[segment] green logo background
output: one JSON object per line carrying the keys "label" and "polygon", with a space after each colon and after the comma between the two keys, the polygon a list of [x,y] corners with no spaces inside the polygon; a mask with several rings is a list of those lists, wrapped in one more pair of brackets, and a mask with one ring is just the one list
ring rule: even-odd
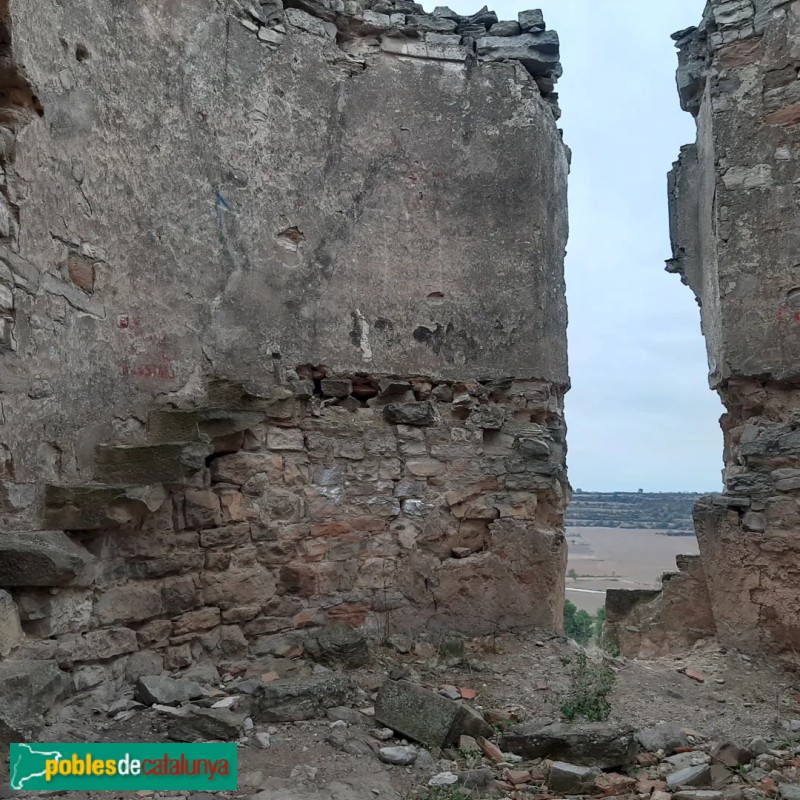
{"label": "green logo background", "polygon": [[[235,790],[237,786],[237,747],[235,743],[80,743],[12,743],[10,749],[10,789],[19,791],[110,790]],[[174,767],[183,755],[188,771],[192,770],[193,762],[205,759],[214,764],[225,758],[228,763],[227,775],[217,773],[210,780],[210,770],[193,775],[157,774],[121,775],[55,775],[48,781],[45,776],[47,760],[72,761],[75,754],[85,765],[87,753],[95,760],[139,760],[149,770],[163,767],[165,754],[168,760],[167,765]]]}

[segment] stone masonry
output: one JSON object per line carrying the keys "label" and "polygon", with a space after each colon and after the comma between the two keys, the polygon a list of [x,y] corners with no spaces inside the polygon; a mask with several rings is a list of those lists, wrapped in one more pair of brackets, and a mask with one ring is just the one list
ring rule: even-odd
{"label": "stone masonry", "polygon": [[728,411],[721,420],[725,441],[725,493],[704,498],[695,507],[694,517],[715,625],[721,643],[755,655],[778,654],[796,663],[800,642],[800,238],[800,3],[785,0],[711,0],[700,25],[674,34],[679,51],[678,86],[682,107],[697,118],[697,144],[684,147],[669,179],[673,258],[667,267],[692,288],[698,300],[708,354],[711,387],[718,391]]}
{"label": "stone masonry", "polygon": [[703,563],[698,555],[681,555],[676,558],[678,571],[663,574],[661,590],[634,589],[609,589],[606,594],[606,623],[603,634],[605,641],[623,655],[630,658],[652,658],[683,652],[703,640],[713,640],[717,634]]}
{"label": "stone masonry", "polygon": [[409,0],[270,0],[257,6],[230,0],[159,4],[93,0],[73,5],[6,0],[0,4],[3,48],[0,213],[0,689],[15,701],[0,711],[0,737],[31,730],[54,697],[151,670],[276,651],[276,635],[341,620],[380,635],[424,629],[479,634],[514,628],[560,628],[566,554],[562,516],[568,496],[563,398],[568,386],[563,272],[568,154],[557,126],[558,38],[536,10],[504,22],[485,8],[468,18],[441,7],[430,14]]}

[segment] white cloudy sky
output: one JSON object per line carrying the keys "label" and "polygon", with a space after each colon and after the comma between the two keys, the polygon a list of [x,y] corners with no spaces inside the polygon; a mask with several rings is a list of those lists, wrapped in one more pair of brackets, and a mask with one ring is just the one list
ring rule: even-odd
{"label": "white cloudy sky", "polygon": [[[564,75],[558,86],[565,140],[573,150],[570,196],[571,230],[567,261],[570,367],[573,388],[568,396],[569,468],[572,486],[586,490],[717,491],[721,485],[722,441],[718,423],[722,408],[715,394],[708,389],[707,368],[697,306],[689,289],[664,271],[664,260],[670,256],[665,176],[681,145],[694,140],[694,121],[680,109],[674,86],[676,51],[669,34],[699,22],[706,0],[540,0],[548,27],[559,31]],[[502,19],[515,19],[518,11],[531,6],[531,1],[496,0],[489,4]],[[479,2],[456,0],[449,5],[460,14],[475,13]]]}

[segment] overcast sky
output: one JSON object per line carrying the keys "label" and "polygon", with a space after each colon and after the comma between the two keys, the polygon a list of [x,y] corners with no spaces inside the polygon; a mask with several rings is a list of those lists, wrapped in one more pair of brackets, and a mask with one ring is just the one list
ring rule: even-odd
{"label": "overcast sky", "polygon": [[[694,141],[694,121],[679,108],[674,79],[677,54],[669,34],[699,22],[706,0],[601,0],[540,0],[548,27],[559,31],[564,75],[558,85],[565,140],[574,151],[570,181],[570,237],[567,260],[570,371],[573,387],[567,399],[570,482],[577,489],[604,491],[716,491],[721,488],[722,440],[718,422],[723,407],[708,387],[706,355],[699,325],[699,312],[691,291],[663,269],[669,253],[666,175],[682,144]],[[513,19],[532,3],[497,0],[490,5],[502,19]],[[460,14],[475,13],[479,4],[456,0],[449,5]]]}

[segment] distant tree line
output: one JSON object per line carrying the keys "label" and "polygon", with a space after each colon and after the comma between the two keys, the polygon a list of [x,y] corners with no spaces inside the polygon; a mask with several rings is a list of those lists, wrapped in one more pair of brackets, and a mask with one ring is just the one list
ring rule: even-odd
{"label": "distant tree line", "polygon": [[692,508],[701,495],[697,493],[665,493],[625,492],[602,493],[577,490],[566,514],[566,525],[573,527],[598,527],[660,530],[675,534],[693,534]]}

